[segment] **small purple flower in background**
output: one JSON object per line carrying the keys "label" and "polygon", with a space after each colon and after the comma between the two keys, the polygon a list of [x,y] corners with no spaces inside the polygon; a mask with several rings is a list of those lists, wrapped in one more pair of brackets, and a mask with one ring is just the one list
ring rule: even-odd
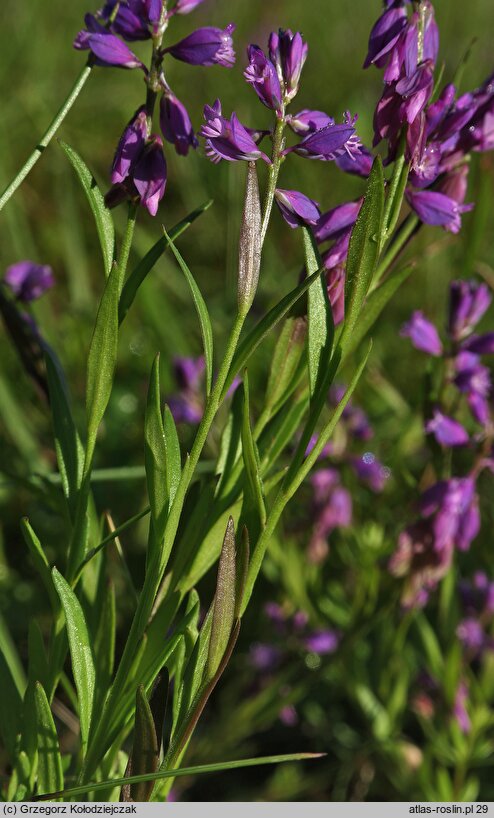
{"label": "small purple flower in background", "polygon": [[275,194],[275,200],[286,222],[293,228],[306,224],[313,225],[317,223],[320,216],[320,212],[318,204],[303,194],[297,191],[289,190],[276,189]]}
{"label": "small purple flower in background", "polygon": [[271,109],[281,113],[282,101],[282,94],[280,82],[275,66],[267,58],[261,49],[255,45],[250,45],[248,48],[249,65],[244,72],[244,76],[248,83],[252,85],[258,97],[265,106]]}
{"label": "small purple flower in background", "polygon": [[490,634],[490,627],[494,618],[494,583],[489,581],[485,573],[480,571],[475,573],[471,581],[462,580],[459,584],[459,590],[464,616],[457,628],[457,635],[465,650],[468,661],[481,658],[485,651],[494,651],[494,640]]}
{"label": "small purple flower in background", "polygon": [[304,639],[304,645],[307,650],[320,656],[330,654],[336,651],[340,642],[340,636],[336,631],[327,629],[325,630],[318,630],[313,632]]}
{"label": "small purple flower in background", "polygon": [[186,156],[190,148],[196,148],[198,144],[187,109],[171,91],[165,91],[161,98],[160,105],[160,125],[163,135],[167,141],[174,145],[176,150],[179,155]]}
{"label": "small purple flower in background", "polygon": [[360,457],[355,457],[351,459],[351,463],[358,478],[369,486],[374,491],[378,493],[384,489],[386,483],[390,476],[390,469],[382,465],[372,452],[367,452]]}
{"label": "small purple flower in background", "polygon": [[469,691],[468,686],[465,680],[462,680],[459,684],[456,693],[453,708],[453,717],[464,734],[468,734],[471,729],[471,721],[467,710],[467,706],[469,698]]}
{"label": "small purple flower in background", "polygon": [[403,337],[409,337],[414,347],[419,350],[434,356],[441,356],[443,351],[443,347],[436,327],[429,321],[425,317],[421,311],[415,311],[408,322],[401,327],[400,334]]}
{"label": "small purple flower in background", "polygon": [[206,154],[214,163],[224,159],[228,161],[254,161],[260,158],[270,164],[269,158],[258,147],[251,134],[240,122],[234,112],[229,120],[223,117],[220,100],[216,100],[213,106],[205,105],[204,110],[204,117],[207,123],[202,126],[200,133],[205,139]]}
{"label": "small purple flower in background", "polygon": [[286,705],[279,711],[279,719],[284,725],[288,727],[292,727],[296,725],[299,721],[297,713],[295,707],[292,705]]}
{"label": "small purple flower in background", "polygon": [[487,310],[492,300],[492,296],[486,284],[473,281],[453,281],[450,285],[450,298],[448,328],[449,335],[455,341],[460,341],[471,334],[476,326]]}
{"label": "small purple flower in background", "polygon": [[174,374],[179,389],[178,393],[168,398],[167,402],[176,423],[187,423],[196,424],[201,421],[204,409],[202,392],[201,388],[205,365],[203,356],[198,358],[176,357],[174,363]]}
{"label": "small purple flower in background", "polygon": [[278,666],[281,658],[281,651],[276,647],[269,644],[256,643],[250,646],[249,657],[250,662],[254,668],[260,671],[271,671]]}
{"label": "small purple flower in background", "polygon": [[54,275],[51,267],[47,265],[41,265],[28,260],[24,260],[9,266],[6,270],[3,280],[18,301],[25,302],[29,302],[38,299],[49,289],[54,285]]}
{"label": "small purple flower in background", "polygon": [[235,53],[233,48],[232,34],[236,26],[231,22],[224,30],[213,27],[206,27],[198,29],[177,43],[164,49],[163,54],[168,53],[176,59],[192,65],[212,66],[219,65],[229,68],[233,67],[235,60]]}
{"label": "small purple flower in background", "polygon": [[464,428],[458,421],[443,414],[440,410],[436,408],[433,414],[433,418],[426,422],[425,429],[428,434],[433,434],[437,442],[441,445],[447,447],[452,447],[466,445],[469,441],[469,436],[467,432]]}

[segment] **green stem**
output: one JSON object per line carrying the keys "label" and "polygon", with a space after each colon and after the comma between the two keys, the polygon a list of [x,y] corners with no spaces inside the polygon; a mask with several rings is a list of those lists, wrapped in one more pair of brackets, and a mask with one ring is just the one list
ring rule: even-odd
{"label": "green stem", "polygon": [[278,178],[283,158],[280,154],[283,146],[283,134],[285,126],[284,115],[277,120],[273,136],[272,163],[269,168],[269,173],[268,184],[264,200],[261,233],[261,247],[264,243],[266,234],[274,201],[274,196]]}
{"label": "green stem", "polygon": [[414,214],[410,213],[401,225],[389,247],[383,257],[375,272],[371,289],[369,290],[369,294],[377,287],[384,274],[402,251],[420,224],[418,217]]}
{"label": "green stem", "polygon": [[30,172],[57,131],[79,95],[91,72],[92,66],[87,64],[80,73],[73,87],[47,130],[24,165],[11,183],[5,190],[0,198],[0,212],[5,205]]}

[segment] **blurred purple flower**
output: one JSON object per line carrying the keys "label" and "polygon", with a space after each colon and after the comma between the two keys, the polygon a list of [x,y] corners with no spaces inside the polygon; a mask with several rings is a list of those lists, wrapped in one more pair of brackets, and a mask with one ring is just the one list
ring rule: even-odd
{"label": "blurred purple flower", "polygon": [[456,341],[461,340],[471,334],[491,303],[492,296],[486,284],[469,281],[453,281],[450,285],[450,297],[448,331],[451,338]]}
{"label": "blurred purple flower", "polygon": [[178,393],[168,398],[168,404],[176,423],[188,423],[195,424],[201,421],[203,413],[203,400],[201,392],[201,386],[205,365],[204,356],[198,358],[178,357],[174,359],[174,375],[179,389]]}
{"label": "blurred purple flower", "polygon": [[253,667],[261,671],[271,671],[279,664],[281,657],[281,653],[279,649],[273,645],[269,644],[257,643],[252,645],[249,652],[249,660]]}
{"label": "blurred purple flower", "polygon": [[473,618],[466,618],[461,621],[456,630],[456,635],[466,650],[470,652],[474,655],[480,654],[486,645],[487,639],[484,629],[478,620]]}
{"label": "blurred purple flower", "polygon": [[419,350],[437,357],[442,355],[443,349],[442,344],[437,329],[424,315],[421,311],[415,311],[412,315],[408,322],[403,325],[400,331],[401,337],[409,337],[414,347]]}
{"label": "blurred purple flower", "polygon": [[453,708],[453,717],[457,723],[460,729],[464,734],[468,734],[471,729],[471,721],[467,711],[467,707],[469,696],[469,690],[465,681],[463,679],[458,686],[455,697]]}
{"label": "blurred purple flower", "polygon": [[235,29],[235,25],[231,23],[223,30],[213,27],[206,27],[198,29],[177,43],[164,49],[163,53],[169,53],[176,59],[193,65],[212,66],[216,64],[229,68],[233,67],[235,60],[235,53],[233,49],[232,33]]}
{"label": "blurred purple flower", "polygon": [[461,227],[461,214],[474,208],[472,204],[466,205],[458,204],[455,200],[441,192],[428,190],[420,191],[415,191],[407,190],[406,197],[410,206],[424,223],[434,226],[441,226],[453,233],[458,233]]}
{"label": "blurred purple flower", "polygon": [[433,414],[433,418],[426,422],[425,427],[426,432],[433,435],[439,444],[446,447],[452,447],[466,445],[469,441],[469,435],[462,425],[457,421],[443,414],[440,410],[436,408]]}
{"label": "blurred purple flower", "polygon": [[177,0],[176,4],[171,11],[173,13],[183,14],[187,14],[194,10],[197,6],[201,4],[204,0]]}
{"label": "blurred purple flower", "polygon": [[366,452],[360,457],[355,457],[351,459],[351,463],[358,478],[362,481],[368,484],[371,489],[376,492],[381,492],[390,476],[390,468],[383,466],[372,452]]}
{"label": "blurred purple flower", "polygon": [[463,349],[477,355],[487,355],[494,354],[494,331],[479,335],[473,335],[464,342],[462,346]]}
{"label": "blurred purple flower", "polygon": [[307,636],[304,640],[304,645],[307,650],[321,656],[333,653],[337,650],[340,640],[340,635],[335,631],[327,629],[323,630],[317,630]]}
{"label": "blurred purple flower", "polygon": [[282,93],[279,78],[275,67],[258,46],[251,44],[248,48],[249,65],[244,72],[244,76],[248,83],[251,84],[262,103],[267,107],[278,112],[281,112],[282,100]]}
{"label": "blurred purple flower", "polygon": [[205,105],[204,110],[204,117],[207,123],[202,126],[200,133],[206,140],[206,153],[213,162],[217,162],[223,159],[230,161],[237,161],[241,160],[254,161],[261,158],[269,164],[271,160],[258,147],[250,133],[240,122],[234,112],[229,120],[223,117],[220,100],[216,100],[213,106]]}
{"label": "blurred purple flower", "polygon": [[168,91],[163,94],[160,103],[160,125],[163,135],[167,141],[174,145],[176,150],[179,155],[186,156],[191,147],[195,149],[198,144],[187,109],[172,92]]}
{"label": "blurred purple flower", "polygon": [[282,723],[287,727],[291,727],[295,726],[298,722],[298,716],[294,706],[292,705],[286,705],[280,710],[279,714],[279,718]]}
{"label": "blurred purple flower", "polygon": [[55,284],[53,272],[51,267],[47,265],[40,265],[34,262],[28,260],[24,260],[9,266],[6,270],[4,277],[4,282],[12,292],[16,299],[22,302],[29,302],[37,299]]}
{"label": "blurred purple flower", "polygon": [[320,216],[320,213],[318,204],[300,192],[292,190],[284,190],[279,188],[275,190],[275,199],[283,217],[290,227],[294,228],[307,224],[312,225],[316,224]]}
{"label": "blurred purple flower", "polygon": [[488,400],[492,391],[492,385],[489,369],[481,364],[477,356],[467,352],[462,352],[456,357],[455,364],[457,373],[454,382],[459,391],[465,394],[473,416],[480,424],[487,424],[490,413]]}

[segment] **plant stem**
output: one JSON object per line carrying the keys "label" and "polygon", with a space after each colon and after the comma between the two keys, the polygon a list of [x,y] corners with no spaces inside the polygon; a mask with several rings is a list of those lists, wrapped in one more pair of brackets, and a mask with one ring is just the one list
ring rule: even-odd
{"label": "plant stem", "polygon": [[57,131],[79,95],[91,72],[92,68],[91,64],[86,64],[79,75],[73,87],[47,130],[24,165],[14,179],[4,191],[0,199],[0,212],[5,205],[30,172]]}
{"label": "plant stem", "polygon": [[261,234],[261,248],[264,243],[274,201],[274,196],[280,169],[284,158],[280,155],[283,145],[283,136],[285,125],[284,111],[283,116],[277,120],[273,136],[272,163],[269,168],[269,175],[267,188],[264,201]]}
{"label": "plant stem", "polygon": [[420,224],[418,217],[411,212],[402,223],[389,247],[383,257],[375,272],[372,285],[369,291],[369,294],[377,287],[382,277],[404,248],[416,230],[419,228]]}

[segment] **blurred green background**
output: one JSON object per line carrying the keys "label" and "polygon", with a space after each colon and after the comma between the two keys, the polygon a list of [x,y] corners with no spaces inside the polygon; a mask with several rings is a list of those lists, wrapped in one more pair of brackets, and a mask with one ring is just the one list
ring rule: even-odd
{"label": "blurred green background", "polygon": [[[267,128],[270,115],[244,81],[245,47],[251,41],[264,46],[270,30],[280,27],[302,31],[309,44],[309,55],[293,110],[322,109],[339,119],[346,108],[359,115],[358,132],[365,143],[371,143],[373,110],[381,92],[381,72],[362,69],[369,31],[381,8],[377,1],[295,0],[208,0],[193,14],[173,21],[168,34],[174,42],[199,25],[236,23],[237,64],[233,70],[193,67],[169,59],[167,78],[175,93],[188,107],[195,128],[200,128],[203,104],[220,96],[226,115],[235,110],[245,125]],[[493,157],[474,156],[468,200],[478,202],[475,212],[466,215],[459,240],[439,230],[424,229],[409,253],[417,268],[376,329],[371,365],[359,395],[379,429],[375,447],[380,459],[394,470],[415,454],[422,429],[412,409],[420,404],[423,361],[396,332],[413,309],[421,308],[432,318],[443,322],[448,280],[477,273],[494,283]],[[56,140],[0,216],[0,270],[23,257],[53,266],[58,286],[33,309],[45,335],[61,356],[74,397],[76,417],[83,429],[84,365],[103,275],[98,242],[86,200]],[[55,462],[48,414],[2,333],[0,385],[0,609],[23,652],[29,617],[43,614],[44,603],[26,561],[17,520],[26,513],[45,538],[52,558],[58,553],[62,529],[55,495],[51,507],[20,480],[32,473],[51,471]],[[85,59],[70,46],[88,8],[83,0],[32,0],[27,4],[3,0],[0,36],[0,186],[7,184],[25,159],[70,88]],[[144,285],[122,333],[115,391],[101,435],[97,467],[142,466],[142,423],[149,370],[156,351],[161,350],[165,394],[174,390],[172,356],[200,354],[200,336],[184,281],[171,258],[164,255]],[[208,302],[220,348],[233,318],[238,233],[245,168],[239,163],[209,164],[201,150],[183,160],[168,145],[169,186],[157,220],[140,213],[132,263],[159,238],[161,220],[167,228],[210,197],[215,204],[178,243]],[[371,752],[366,751],[364,717],[349,714],[337,700],[330,716],[340,719],[330,741],[342,750],[316,773],[303,766],[207,778],[183,796],[197,799],[315,799],[361,797],[396,798],[407,789],[393,779],[394,763],[403,772],[396,750],[378,730]],[[193,760],[216,760],[218,743],[224,748],[220,758],[282,750],[321,749],[321,734],[331,729],[326,696],[342,677],[328,665],[303,726],[292,731],[276,722],[277,692],[287,685],[303,700],[312,670],[302,659],[291,666],[289,683],[280,681],[274,698],[249,711],[248,698],[235,721],[249,642],[269,638],[259,605],[250,611],[241,641],[234,684],[232,674],[192,752]],[[128,119],[143,100],[145,90],[140,73],[96,68],[59,134],[80,153],[104,190],[116,143]],[[438,0],[434,3],[441,34],[440,62],[445,61],[444,81],[451,81],[460,66],[460,90],[474,89],[494,68],[492,40],[494,17],[492,0]],[[270,229],[254,317],[295,285],[303,259],[299,235],[287,228],[276,211]],[[362,194],[362,180],[342,175],[333,165],[306,161],[296,156],[284,165],[281,187],[299,189],[319,202],[323,210]],[[402,523],[384,496],[377,499],[362,494],[357,500],[363,518],[368,519],[359,548],[377,548],[367,568],[379,573],[380,545],[385,527]],[[117,523],[141,509],[143,500],[142,480],[103,483],[96,488],[98,507],[114,509]],[[129,540],[129,560],[138,582],[142,570],[145,524]],[[280,579],[279,559],[273,558],[260,598],[269,598]],[[269,344],[255,360],[253,380],[261,386],[270,354]],[[487,492],[482,499],[487,530],[494,521]],[[475,567],[490,563],[487,549],[476,556]],[[290,583],[285,590],[295,606],[301,602]],[[121,617],[129,613],[131,600],[122,598]],[[364,645],[355,663],[370,661]],[[146,58],[148,45],[136,44],[135,51]],[[121,232],[124,213],[114,214]],[[399,503],[407,504],[406,481]],[[399,626],[397,611],[390,633]]]}

